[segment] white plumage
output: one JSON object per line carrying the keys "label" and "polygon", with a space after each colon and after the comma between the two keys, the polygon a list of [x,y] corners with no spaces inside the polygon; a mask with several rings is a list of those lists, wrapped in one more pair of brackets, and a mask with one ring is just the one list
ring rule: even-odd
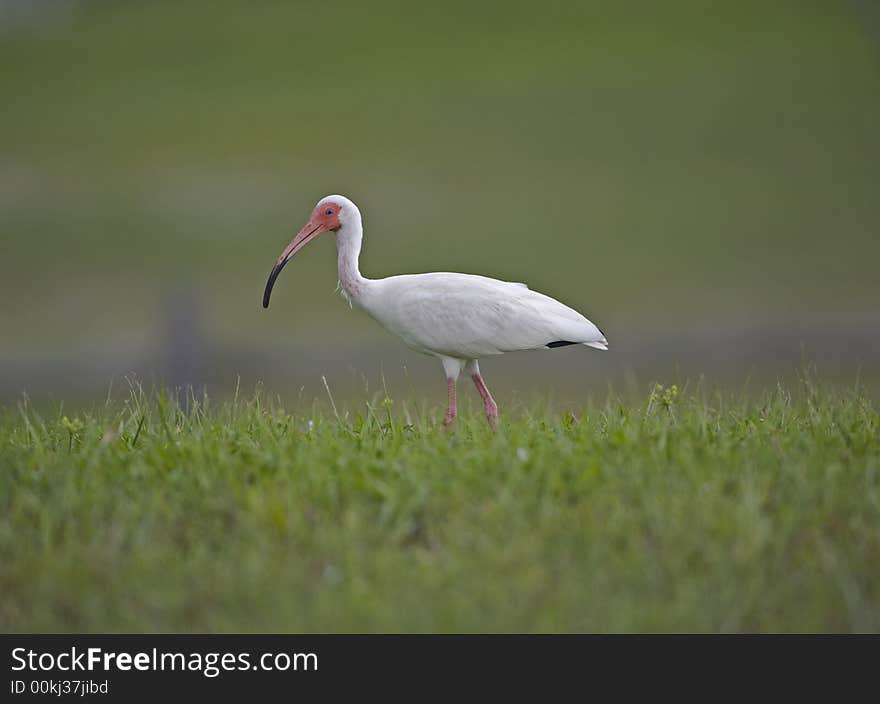
{"label": "white plumage", "polygon": [[280,271],[293,255],[321,232],[331,230],[336,232],[340,286],[347,298],[414,349],[440,358],[446,372],[450,403],[443,423],[449,427],[456,416],[455,382],[463,369],[471,375],[483,399],[488,420],[494,430],[497,407],[480,374],[477,359],[512,351],[575,344],[607,351],[607,341],[596,325],[575,310],[546,295],[531,290],[523,283],[509,282],[476,275],[443,272],[394,276],[375,280],[365,278],[360,274],[358,262],[362,239],[362,218],[357,206],[342,195],[324,197],[316,206],[309,221],[282,253],[271,273],[264,296],[264,306],[268,307],[271,290]]}
{"label": "white plumage", "polygon": [[550,342],[565,341],[606,349],[608,344],[597,327],[580,313],[545,295],[531,290],[525,284],[502,281],[477,275],[441,272],[390,277],[378,280],[366,290],[359,303],[373,317],[387,329],[401,337],[406,344],[421,352],[469,360],[513,351],[546,347]]}

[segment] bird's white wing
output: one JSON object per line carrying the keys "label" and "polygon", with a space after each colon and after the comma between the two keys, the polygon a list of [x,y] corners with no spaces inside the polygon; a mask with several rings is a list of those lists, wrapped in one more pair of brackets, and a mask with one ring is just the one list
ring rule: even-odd
{"label": "bird's white wing", "polygon": [[607,342],[599,329],[580,313],[545,295],[531,290],[524,284],[497,280],[481,276],[451,273],[430,273],[391,277],[371,282],[370,293],[359,303],[380,323],[411,346],[422,351],[465,359],[473,359],[510,351],[568,344],[581,344],[607,350]]}

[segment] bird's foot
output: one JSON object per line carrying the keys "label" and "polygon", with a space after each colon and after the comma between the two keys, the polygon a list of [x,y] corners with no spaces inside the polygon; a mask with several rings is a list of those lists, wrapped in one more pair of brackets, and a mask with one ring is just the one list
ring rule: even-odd
{"label": "bird's foot", "polygon": [[457,413],[456,395],[455,386],[455,378],[447,378],[448,402],[446,413],[443,422],[444,429],[448,431],[452,430],[454,426]]}
{"label": "bird's foot", "polygon": [[497,431],[498,413],[497,405],[493,402],[485,404],[485,412],[488,424],[493,433]]}

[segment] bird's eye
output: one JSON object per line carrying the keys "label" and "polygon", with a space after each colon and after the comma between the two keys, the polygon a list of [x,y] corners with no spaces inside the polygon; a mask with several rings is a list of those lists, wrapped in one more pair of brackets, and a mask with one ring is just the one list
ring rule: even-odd
{"label": "bird's eye", "polygon": [[325,212],[326,215],[332,215],[334,211],[331,209],[327,209]]}

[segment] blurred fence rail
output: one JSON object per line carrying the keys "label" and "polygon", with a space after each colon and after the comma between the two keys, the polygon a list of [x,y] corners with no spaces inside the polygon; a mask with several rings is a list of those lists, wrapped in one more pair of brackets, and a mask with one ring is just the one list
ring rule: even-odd
{"label": "blurred fence rail", "polygon": [[[361,397],[368,385],[375,389],[382,378],[396,391],[416,392],[417,400],[436,396],[439,380],[435,362],[412,351],[391,337],[360,338],[347,342],[334,341],[280,342],[270,345],[251,345],[213,340],[196,317],[197,306],[191,301],[169,312],[151,346],[101,345],[99,349],[73,351],[54,359],[0,358],[0,401],[11,401],[24,391],[36,398],[50,394],[58,399],[68,394],[98,398],[106,394],[109,386],[129,374],[171,387],[206,387],[211,394],[223,396],[232,392],[239,377],[246,387],[263,380],[271,392],[286,395],[304,394],[308,397],[323,396],[321,377],[326,376],[343,397]],[[871,389],[880,379],[880,319],[856,321],[829,320],[807,325],[706,328],[662,330],[620,326],[609,331],[610,349],[607,354],[579,348],[513,353],[484,361],[484,372],[506,393],[528,394],[541,390],[562,398],[599,391],[635,377],[640,383],[677,378],[694,381],[704,374],[714,383],[742,384],[748,377],[764,381],[794,375],[805,360],[815,365],[823,378],[850,384],[859,379]]]}

